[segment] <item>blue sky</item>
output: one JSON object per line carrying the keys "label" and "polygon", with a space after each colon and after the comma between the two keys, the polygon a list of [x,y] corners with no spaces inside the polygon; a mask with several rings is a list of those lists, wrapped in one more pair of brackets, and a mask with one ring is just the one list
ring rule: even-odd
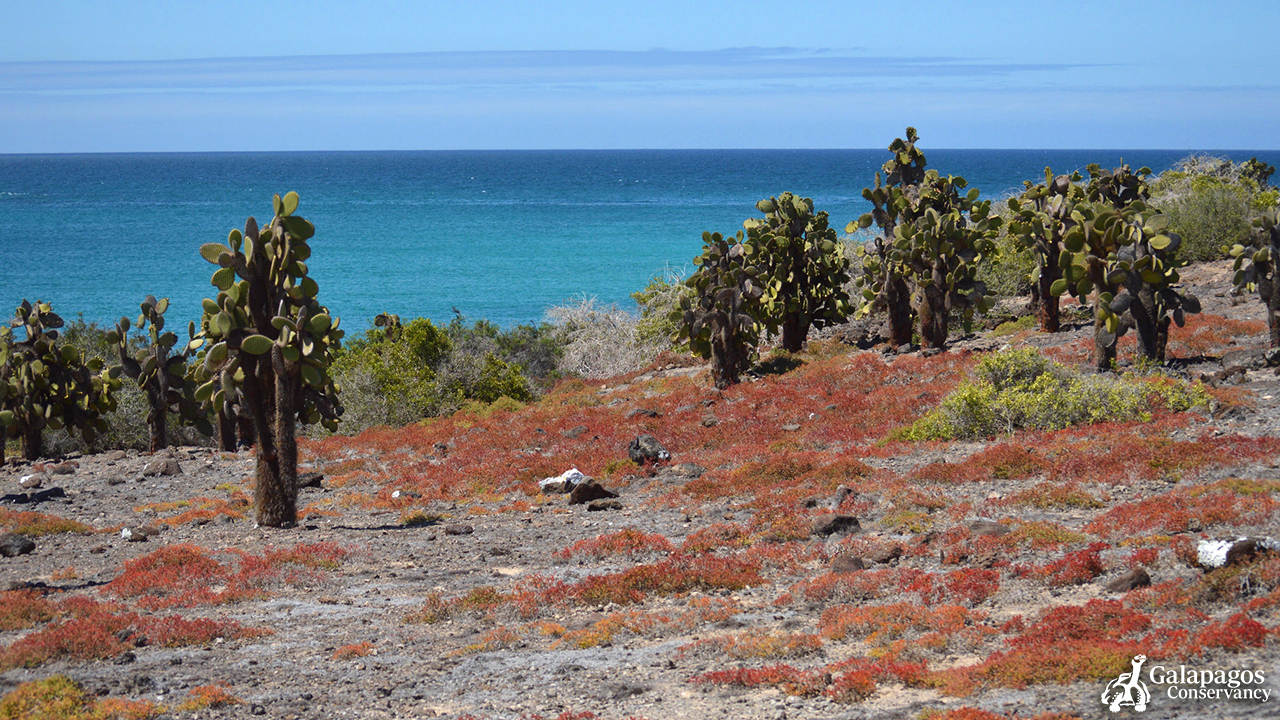
{"label": "blue sky", "polygon": [[1280,23],[1280,3],[1248,2],[922,2],[579,2],[277,2],[0,0],[0,152],[589,148],[880,148],[912,123],[933,147],[975,148],[1280,149],[1280,45],[1266,39]]}

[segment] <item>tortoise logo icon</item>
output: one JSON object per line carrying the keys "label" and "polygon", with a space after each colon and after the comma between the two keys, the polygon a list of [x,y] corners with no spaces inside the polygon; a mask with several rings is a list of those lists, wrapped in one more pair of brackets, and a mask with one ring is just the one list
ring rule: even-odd
{"label": "tortoise logo icon", "polygon": [[1110,682],[1104,690],[1101,696],[1101,701],[1106,704],[1111,712],[1118,712],[1121,707],[1131,707],[1138,712],[1146,711],[1152,695],[1140,678],[1141,665],[1147,660],[1146,655],[1137,655],[1132,660],[1132,671],[1122,674],[1116,679]]}

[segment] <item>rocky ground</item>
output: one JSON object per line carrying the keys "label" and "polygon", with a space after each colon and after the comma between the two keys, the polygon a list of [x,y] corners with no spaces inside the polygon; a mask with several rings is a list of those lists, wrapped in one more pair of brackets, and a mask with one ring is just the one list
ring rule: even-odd
{"label": "rocky ground", "polygon": [[[0,674],[0,691],[62,673],[93,696],[153,701],[169,716],[307,718],[476,717],[732,718],[899,718],[970,707],[1005,716],[1030,717],[1048,710],[1085,718],[1111,715],[1097,700],[1106,682],[1038,683],[1020,689],[989,684],[968,697],[944,694],[929,684],[882,679],[864,699],[789,693],[785,684],[747,686],[695,681],[706,672],[786,664],[812,669],[885,650],[876,639],[822,635],[822,615],[838,601],[791,601],[797,583],[881,569],[946,572],[936,540],[961,527],[965,538],[1037,521],[1079,532],[1110,509],[1151,496],[1232,478],[1280,482],[1280,455],[1231,459],[1172,477],[1133,477],[1085,485],[1101,502],[1042,507],[998,504],[1045,483],[1045,471],[940,486],[941,508],[929,509],[928,530],[899,522],[890,492],[820,490],[795,505],[812,537],[775,543],[788,557],[757,562],[763,581],[736,589],[728,582],[669,592],[651,591],[637,604],[554,601],[529,589],[547,577],[569,584],[663,561],[661,548],[628,554],[556,554],[576,543],[629,528],[663,537],[676,548],[697,532],[731,523],[752,528],[754,506],[739,495],[673,498],[704,476],[735,471],[725,456],[665,438],[660,431],[681,414],[708,428],[724,422],[735,396],[707,393],[705,369],[668,367],[591,389],[601,406],[620,416],[641,405],[658,405],[674,387],[712,402],[666,411],[651,427],[675,457],[645,472],[617,473],[603,483],[618,494],[617,503],[571,504],[566,495],[539,495],[535,484],[505,485],[474,476],[476,493],[415,494],[395,459],[407,456],[423,478],[445,470],[481,434],[440,430],[428,442],[403,448],[374,435],[331,451],[317,444],[304,448],[305,469],[324,475],[300,493],[305,517],[292,529],[257,529],[249,506],[253,456],[184,447],[155,455],[130,451],[79,457],[41,467],[11,462],[0,471],[5,511],[42,513],[85,523],[98,531],[37,534],[34,551],[0,559],[0,586],[10,604],[26,590],[53,600],[88,597],[148,617],[216,618],[271,632],[170,647],[126,637],[128,649],[101,659],[57,658]],[[342,549],[341,560],[270,577],[254,598],[153,607],[140,603],[145,593],[123,597],[109,587],[130,561],[187,543],[233,568],[239,551],[255,555],[296,546]],[[1266,361],[1260,332],[1174,363],[1174,374],[1229,389],[1215,405],[1168,426],[1167,438],[1280,438],[1280,376]],[[1049,609],[1126,596],[1106,587],[1127,571],[1124,542],[1112,538],[1103,573],[1084,582],[1053,585],[1018,576],[1010,563],[1047,564],[1088,544],[1018,549],[1018,557],[973,557],[957,566],[1000,570],[1000,590],[969,607],[995,628],[1019,615],[1030,621]],[[814,445],[814,452],[854,454],[874,470],[908,481],[923,467],[963,462],[1008,438],[964,443]],[[610,434],[548,409],[529,408],[513,417],[551,438],[518,451],[568,467],[574,455],[555,449],[575,432],[600,438],[582,464],[626,459],[630,424]],[[1271,636],[1237,652],[1211,647],[1191,661],[1201,666],[1265,670],[1272,695],[1280,694],[1280,613],[1263,603],[1250,611]],[[1237,322],[1260,321],[1262,307],[1255,299],[1233,304],[1225,267],[1207,264],[1185,275],[1211,315]],[[1075,353],[1091,329],[1082,324],[1060,335],[985,332],[956,341],[948,355],[1026,345]],[[1275,704],[1157,699],[1143,717],[1275,717]],[[1242,535],[1280,538],[1280,513],[1241,523],[1206,519],[1183,534],[1192,540]],[[977,663],[1005,646],[996,636],[973,644],[955,642],[922,655],[930,671]],[[1205,575],[1164,548],[1147,569],[1154,583],[1193,582]],[[736,654],[717,638],[808,638],[805,644]],[[197,687],[222,686],[232,703],[179,710]],[[1241,604],[1213,600],[1202,606],[1205,623],[1234,614]],[[828,513],[852,514],[858,526],[823,534]],[[0,632],[5,647],[48,626],[38,625]],[[910,592],[889,592],[873,602],[921,602]],[[40,488],[19,487],[20,478],[38,474]],[[844,356],[880,352],[843,346]],[[1276,587],[1261,587],[1249,597],[1269,597]],[[528,468],[487,467],[495,475]],[[821,423],[814,412],[794,422]]]}

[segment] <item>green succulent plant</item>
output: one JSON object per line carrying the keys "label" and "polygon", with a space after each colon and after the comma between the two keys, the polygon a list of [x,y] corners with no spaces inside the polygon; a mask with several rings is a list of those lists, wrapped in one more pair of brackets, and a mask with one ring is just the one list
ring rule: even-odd
{"label": "green succulent plant", "polygon": [[1003,220],[991,212],[990,201],[978,201],[979,191],[975,188],[962,193],[968,184],[963,177],[943,176],[933,170],[926,170],[926,156],[915,146],[919,135],[909,126],[906,139],[898,138],[888,147],[893,156],[883,167],[884,178],[877,172],[875,186],[862,192],[874,209],[846,228],[849,233],[876,224],[880,231],[870,247],[862,247],[863,273],[857,280],[863,296],[860,315],[882,307],[890,314],[890,343],[897,346],[909,343],[913,315],[919,318],[921,342],[925,347],[944,349],[951,312],[959,311],[968,327],[975,311],[985,313],[995,302],[977,276],[979,265],[995,251],[995,241]]}
{"label": "green succulent plant", "polygon": [[1272,208],[1252,221],[1253,229],[1249,245],[1237,244],[1228,250],[1233,259],[1235,273],[1233,280],[1237,293],[1256,292],[1267,309],[1270,348],[1280,347],[1280,272],[1277,267],[1280,256],[1280,209]]}
{"label": "green succulent plant", "polygon": [[1199,299],[1178,290],[1179,268],[1186,264],[1176,255],[1182,238],[1168,231],[1168,217],[1146,204],[1146,167],[1134,174],[1126,166],[1107,172],[1092,164],[1089,168],[1091,180],[1085,194],[1091,201],[1079,203],[1071,213],[1072,226],[1064,234],[1059,262],[1062,276],[1053,282],[1051,292],[1058,296],[1068,292],[1084,303],[1094,292],[1095,336],[1095,366],[1100,370],[1110,370],[1115,362],[1117,340],[1132,327],[1138,331],[1140,352],[1151,361],[1164,361],[1170,322],[1183,326],[1186,314],[1200,312]]}
{"label": "green succulent plant", "polygon": [[343,410],[328,370],[343,335],[338,322],[317,299],[319,287],[307,272],[314,226],[296,214],[298,195],[291,193],[274,197],[274,219],[261,231],[253,216],[247,219],[244,230],[231,230],[226,244],[208,242],[199,249],[203,258],[219,267],[210,281],[219,291],[216,298],[203,300],[202,335],[208,344],[194,373],[200,382],[194,397],[220,411],[234,393],[254,424],[256,457],[255,514],[258,525],[278,527],[296,521],[297,473],[296,423],[319,423],[333,431]]}
{"label": "green succulent plant", "polygon": [[[174,348],[180,344],[177,334],[165,330],[164,314],[170,305],[167,297],[159,300],[149,294],[140,305],[140,313],[135,322],[123,316],[115,328],[107,332],[107,341],[117,345],[123,374],[136,382],[146,394],[149,408],[147,418],[150,451],[154,452],[169,446],[165,419],[172,412],[177,414],[181,423],[194,426],[205,435],[214,434],[206,407],[195,399],[196,384],[188,371],[188,359],[203,343],[203,338],[197,336],[194,322],[188,325],[188,339],[175,354]],[[150,343],[130,356],[127,334],[135,326],[146,331]]]}
{"label": "green succulent plant", "polygon": [[87,443],[109,427],[104,415],[117,407],[114,392],[121,386],[118,367],[104,368],[104,363],[98,358],[86,359],[85,353],[74,346],[58,343],[58,329],[64,325],[63,319],[53,311],[49,303],[38,301],[33,304],[24,299],[16,311],[11,327],[22,329],[25,339],[18,341],[6,327],[0,343],[0,435],[22,438],[24,457],[34,461],[43,455],[43,431],[65,428],[79,430]]}
{"label": "green succulent plant", "polygon": [[698,268],[685,282],[693,292],[692,297],[682,297],[678,308],[671,313],[671,321],[678,323],[679,329],[673,341],[679,344],[687,344],[693,354],[712,360],[712,377],[716,387],[722,389],[739,382],[741,373],[748,368],[755,355],[760,328],[755,317],[765,288],[755,279],[760,271],[748,261],[755,251],[739,231],[734,239],[727,239],[719,233],[703,232],[704,245],[702,254],[693,260]]}
{"label": "green succulent plant", "polygon": [[744,249],[749,277],[762,291],[759,307],[759,319],[772,334],[780,334],[780,346],[791,353],[800,351],[811,327],[820,328],[843,321],[851,311],[848,294],[843,287],[849,280],[848,261],[840,250],[837,232],[828,226],[828,213],[815,211],[812,200],[786,193],[758,202],[756,206],[766,217],[749,219],[744,222],[747,238]]}
{"label": "green succulent plant", "polygon": [[1060,328],[1059,296],[1052,292],[1053,285],[1062,275],[1059,259],[1063,250],[1063,239],[1075,225],[1072,213],[1078,203],[1084,201],[1084,190],[1077,183],[1083,178],[1077,173],[1056,175],[1046,166],[1045,182],[1040,184],[1024,181],[1026,189],[1021,196],[1008,199],[1008,205],[1013,216],[1008,225],[1008,232],[1033,254],[1037,264],[1032,273],[1032,303],[1036,312],[1040,330],[1044,332],[1058,332]]}

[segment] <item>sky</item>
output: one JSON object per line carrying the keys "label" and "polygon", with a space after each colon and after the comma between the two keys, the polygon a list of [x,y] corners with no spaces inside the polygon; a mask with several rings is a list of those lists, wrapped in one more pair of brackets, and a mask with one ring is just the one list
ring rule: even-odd
{"label": "sky", "polygon": [[1280,44],[1267,39],[1280,23],[1280,3],[1164,0],[1160,2],[885,2],[677,1],[411,2],[407,0],[315,1],[0,0],[0,153],[189,151],[643,148],[880,148],[913,124],[934,148],[1280,150]]}

